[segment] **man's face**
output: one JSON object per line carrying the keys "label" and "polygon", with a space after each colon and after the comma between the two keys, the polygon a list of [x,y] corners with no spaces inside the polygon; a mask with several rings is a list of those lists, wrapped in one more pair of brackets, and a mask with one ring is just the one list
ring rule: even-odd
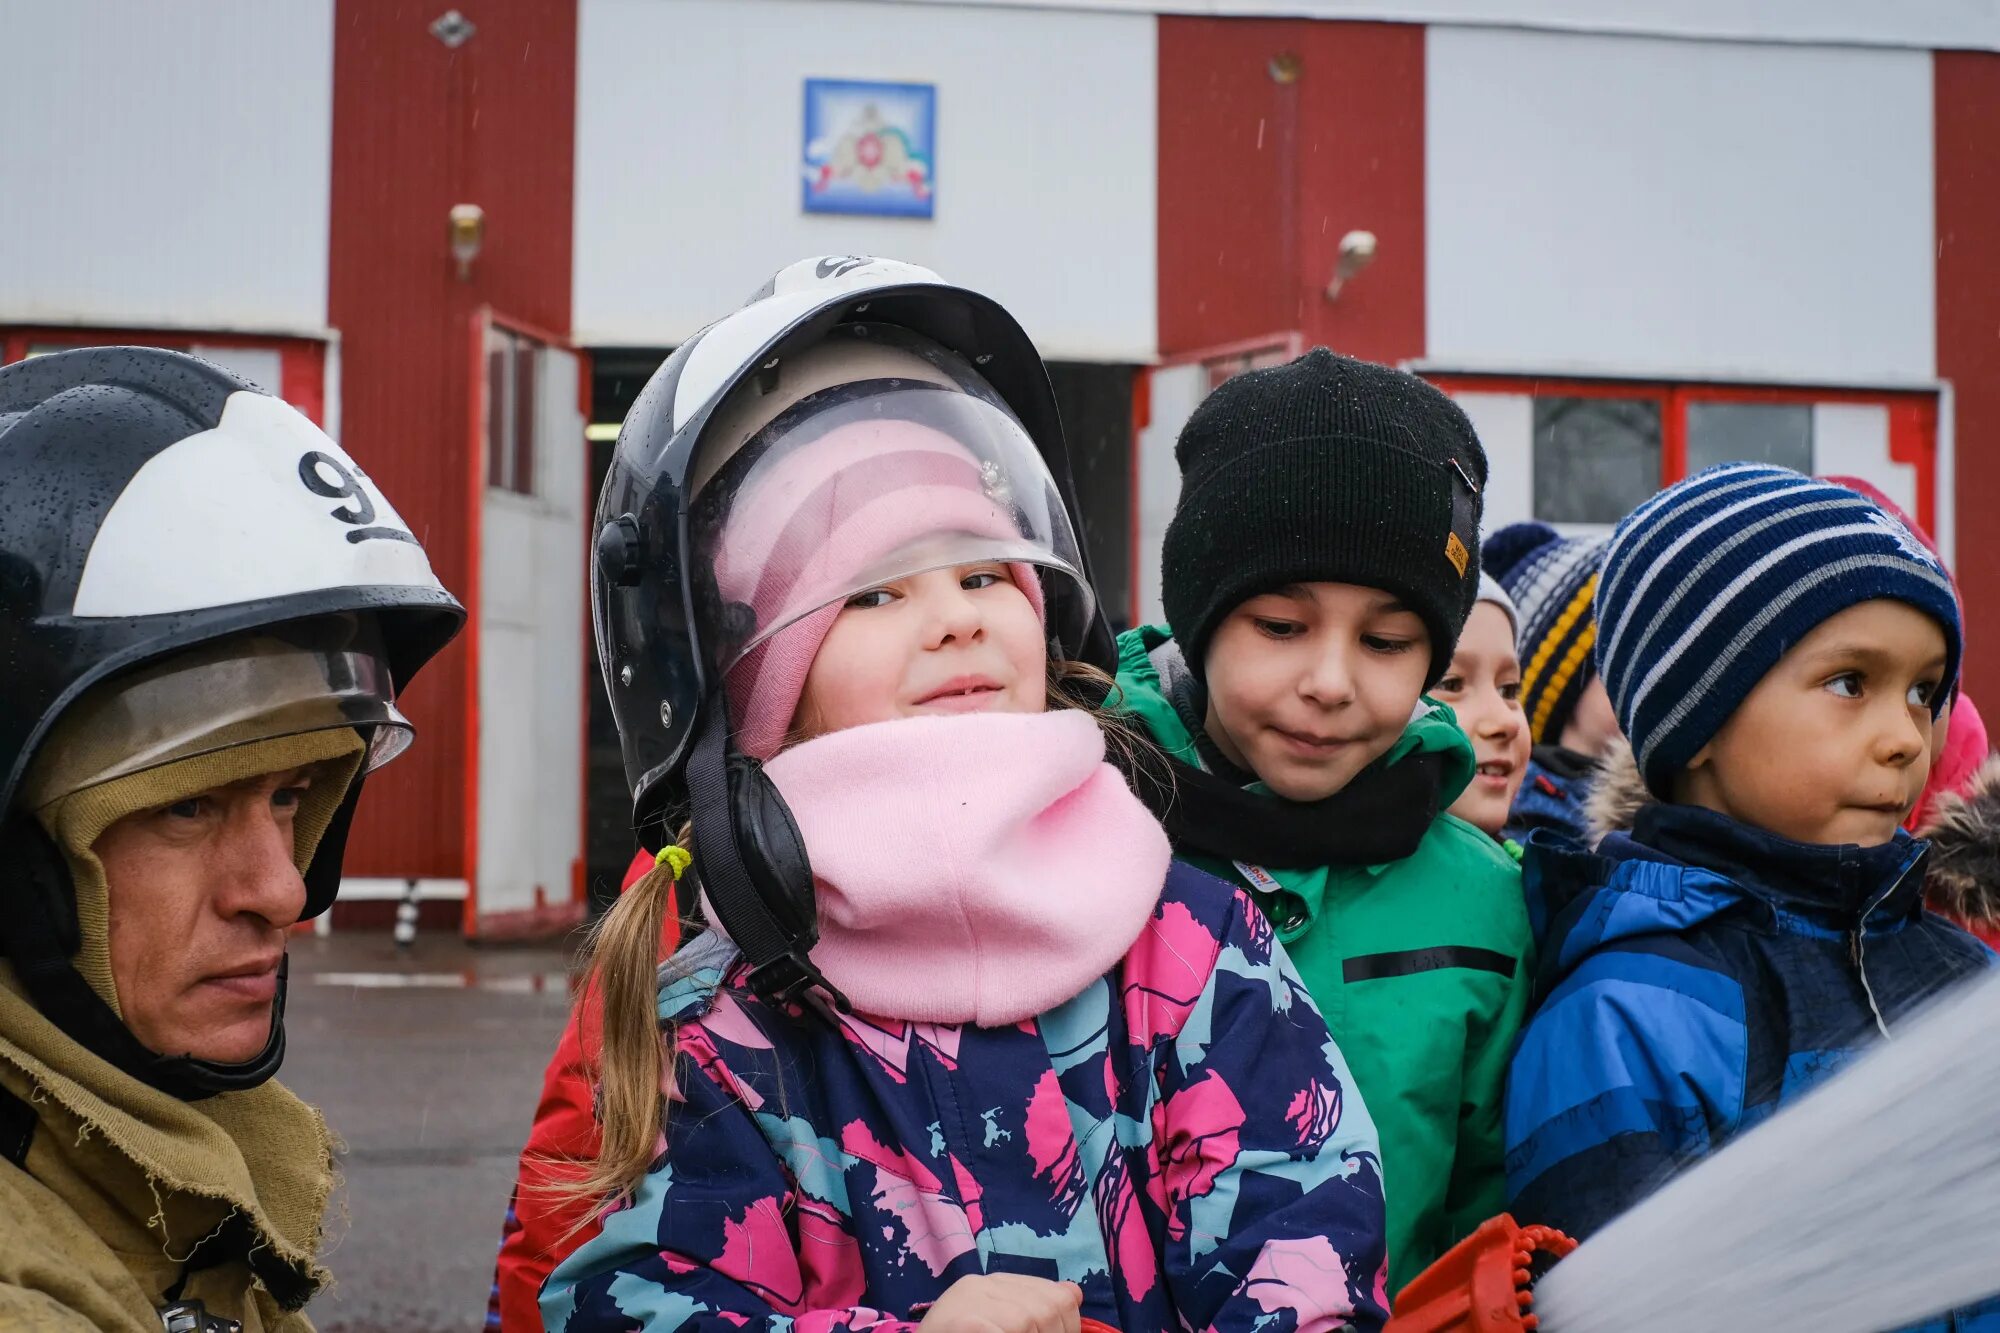
{"label": "man's face", "polygon": [[218,1063],[237,1063],[257,1057],[270,1039],[278,977],[289,928],[305,908],[306,888],[293,860],[293,820],[316,770],[308,768],[251,778],[157,809],[135,813],[108,827],[93,847],[106,873],[110,963],[125,1024],[147,1049],[164,1056],[188,1055]]}

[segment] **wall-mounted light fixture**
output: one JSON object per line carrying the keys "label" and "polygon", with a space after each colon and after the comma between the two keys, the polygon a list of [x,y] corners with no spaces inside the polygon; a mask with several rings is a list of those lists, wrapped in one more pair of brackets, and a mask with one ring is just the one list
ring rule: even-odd
{"label": "wall-mounted light fixture", "polygon": [[448,233],[451,253],[457,265],[457,273],[460,280],[469,279],[471,265],[481,251],[485,232],[484,210],[476,204],[456,204],[449,211]]}
{"label": "wall-mounted light fixture", "polygon": [[1356,229],[1345,233],[1339,241],[1338,257],[1334,274],[1325,291],[1327,301],[1337,301],[1345,285],[1373,261],[1377,250],[1377,238],[1371,231]]}

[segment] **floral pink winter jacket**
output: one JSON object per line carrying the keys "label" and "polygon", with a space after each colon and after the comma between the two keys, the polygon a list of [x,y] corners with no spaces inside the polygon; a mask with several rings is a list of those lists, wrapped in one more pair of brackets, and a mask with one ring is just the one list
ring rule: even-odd
{"label": "floral pink winter jacket", "polygon": [[541,1300],[548,1329],[808,1333],[910,1329],[950,1284],[968,1274],[1007,1272],[1074,1281],[1084,1290],[1083,1314],[1127,1332],[1378,1329],[1386,1316],[1382,1185],[1375,1129],[1324,1022],[1261,915],[1241,892],[1176,863],[1148,927],[1117,968],[1070,1001],[1012,1028],[933,1026],[839,1015],[818,1003],[774,1008],[751,995],[729,946],[710,937],[691,945],[659,1000],[661,1020],[678,1023],[677,1092],[658,1159],[631,1201],[550,1277]]}

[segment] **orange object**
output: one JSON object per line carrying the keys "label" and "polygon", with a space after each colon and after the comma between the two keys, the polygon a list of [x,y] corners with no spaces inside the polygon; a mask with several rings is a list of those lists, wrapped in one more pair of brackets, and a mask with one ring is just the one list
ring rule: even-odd
{"label": "orange object", "polygon": [[1088,1317],[1081,1319],[1081,1333],[1119,1333],[1116,1329]]}
{"label": "orange object", "polygon": [[1532,1333],[1539,1323],[1533,1311],[1532,1285],[1554,1262],[1573,1252],[1578,1243],[1560,1231],[1540,1226],[1521,1227],[1507,1214],[1490,1219],[1409,1283],[1398,1297],[1384,1333]]}

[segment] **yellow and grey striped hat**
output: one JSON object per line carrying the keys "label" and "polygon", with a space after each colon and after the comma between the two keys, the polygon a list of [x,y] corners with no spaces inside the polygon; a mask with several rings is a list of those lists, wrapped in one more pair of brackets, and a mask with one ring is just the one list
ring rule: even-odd
{"label": "yellow and grey striped hat", "polygon": [[1603,538],[1565,538],[1543,522],[1522,522],[1498,530],[1485,542],[1484,565],[1512,597],[1518,610],[1519,650],[1522,664],[1521,701],[1536,745],[1559,740],[1585,688],[1596,674],[1592,656],[1597,632],[1593,605],[1604,542]]}

